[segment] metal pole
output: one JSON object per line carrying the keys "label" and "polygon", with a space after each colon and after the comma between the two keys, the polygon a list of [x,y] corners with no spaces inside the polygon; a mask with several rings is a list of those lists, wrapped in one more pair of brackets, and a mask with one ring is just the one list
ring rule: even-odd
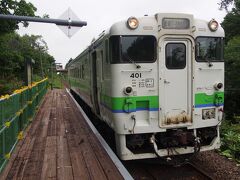
{"label": "metal pole", "polygon": [[34,22],[49,23],[53,23],[57,25],[66,26],[71,26],[80,27],[88,25],[86,21],[77,21],[73,20],[73,21],[70,19],[66,20],[58,19],[44,18],[34,17],[24,16],[8,15],[0,14],[0,19],[10,20],[25,21]]}
{"label": "metal pole", "polygon": [[40,60],[41,70],[42,80],[44,77],[43,69],[42,60],[42,56],[40,51]]}
{"label": "metal pole", "polygon": [[53,64],[55,63],[51,63],[51,77],[52,75],[51,82],[51,90],[53,90]]}

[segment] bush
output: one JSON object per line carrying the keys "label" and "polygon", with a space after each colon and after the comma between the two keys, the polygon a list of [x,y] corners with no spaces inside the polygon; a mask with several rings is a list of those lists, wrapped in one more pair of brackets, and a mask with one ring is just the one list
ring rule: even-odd
{"label": "bush", "polygon": [[240,162],[240,125],[238,124],[234,124],[228,123],[232,121],[226,121],[222,124],[221,133],[221,137],[222,143],[221,150],[221,154],[229,158],[232,158]]}
{"label": "bush", "polygon": [[13,91],[23,86],[23,82],[16,79],[14,79],[10,81],[6,80],[0,80],[0,97],[1,95],[12,94],[13,92]]}

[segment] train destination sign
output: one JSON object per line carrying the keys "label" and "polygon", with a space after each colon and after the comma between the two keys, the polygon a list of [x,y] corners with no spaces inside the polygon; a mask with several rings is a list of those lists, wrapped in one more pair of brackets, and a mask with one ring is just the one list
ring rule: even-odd
{"label": "train destination sign", "polygon": [[189,19],[183,18],[163,18],[162,23],[163,28],[166,29],[188,29],[190,28],[190,24]]}

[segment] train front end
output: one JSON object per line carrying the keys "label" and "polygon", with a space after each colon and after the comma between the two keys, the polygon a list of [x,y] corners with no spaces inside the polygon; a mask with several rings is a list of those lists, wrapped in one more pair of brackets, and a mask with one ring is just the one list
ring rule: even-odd
{"label": "train front end", "polygon": [[111,115],[112,119],[110,123],[115,131],[115,136],[118,155],[124,160],[172,156],[175,155],[192,153],[219,148],[220,144],[219,131],[219,126],[223,117],[224,89],[224,76],[223,45],[224,31],[215,20],[205,21],[194,19],[193,15],[183,14],[164,14],[166,13],[153,16],[147,16],[140,18],[130,17],[127,22],[120,22],[113,25],[110,30],[109,34],[109,38],[111,66]]}

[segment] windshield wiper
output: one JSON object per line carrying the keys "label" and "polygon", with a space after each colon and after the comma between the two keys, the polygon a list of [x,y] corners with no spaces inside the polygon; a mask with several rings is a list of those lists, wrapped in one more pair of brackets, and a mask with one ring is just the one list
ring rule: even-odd
{"label": "windshield wiper", "polygon": [[211,61],[209,61],[211,60],[207,58],[208,54],[207,54],[204,59],[208,64],[209,67],[212,67],[213,65]]}
{"label": "windshield wiper", "polygon": [[135,65],[137,69],[141,68],[142,67],[138,64],[127,55],[127,53],[123,53],[123,56],[130,62],[134,64],[135,64]]}

